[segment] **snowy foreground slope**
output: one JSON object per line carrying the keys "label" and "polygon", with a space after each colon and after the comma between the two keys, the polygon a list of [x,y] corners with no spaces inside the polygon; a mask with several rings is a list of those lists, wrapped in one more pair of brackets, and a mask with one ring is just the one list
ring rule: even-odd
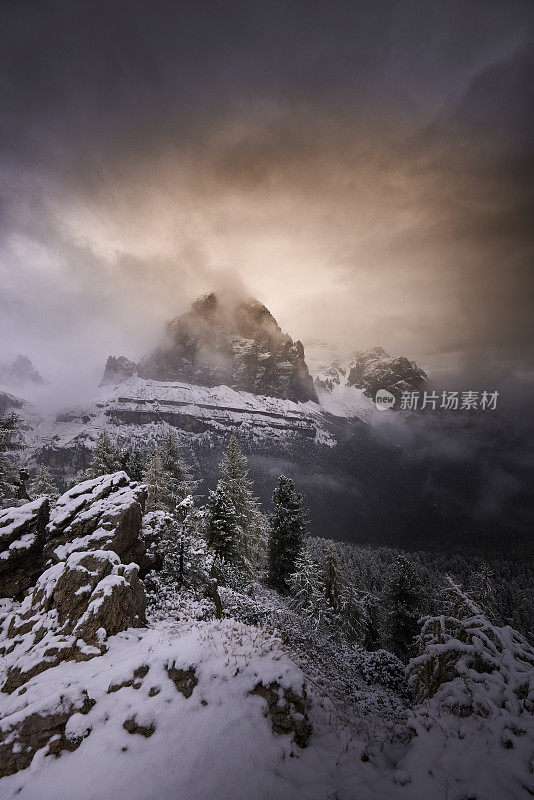
{"label": "snowy foreground slope", "polygon": [[[306,714],[313,732],[302,750],[289,734],[274,733],[265,698],[253,693],[259,682],[265,687],[275,682],[284,690],[300,693],[307,679],[282,650],[280,642],[263,631],[229,619],[218,622],[167,623],[150,630],[130,629],[114,637],[106,654],[89,662],[65,663],[34,678],[24,694],[2,699],[3,726],[34,712],[60,708],[83,691],[95,702],[89,712],[73,714],[66,725],[65,737],[82,741],[76,750],[53,757],[53,746],[39,750],[28,769],[0,780],[1,797],[28,800],[60,800],[68,798],[111,800],[115,797],[198,800],[209,798],[263,800],[302,798],[306,800],[385,800],[389,798],[500,799],[530,797],[523,765],[532,745],[532,731],[520,737],[517,750],[509,751],[489,733],[487,723],[473,719],[452,723],[446,715],[429,723],[414,715],[411,741],[401,736],[366,741],[337,723],[333,704],[309,691]],[[169,665],[195,677],[178,688],[169,676]]]}

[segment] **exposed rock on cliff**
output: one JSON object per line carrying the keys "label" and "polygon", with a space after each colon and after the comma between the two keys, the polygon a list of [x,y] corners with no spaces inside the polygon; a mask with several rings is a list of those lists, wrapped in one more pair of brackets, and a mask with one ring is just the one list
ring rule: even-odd
{"label": "exposed rock on cliff", "polygon": [[303,345],[282,332],[276,321],[265,306],[253,299],[234,300],[211,293],[198,299],[192,306],[190,311],[168,323],[165,342],[152,354],[139,363],[138,372],[141,377],[158,380],[178,380],[207,386],[226,385],[238,390],[299,401],[317,400],[316,392],[305,362]]}
{"label": "exposed rock on cliff", "polygon": [[44,555],[53,562],[64,560],[73,552],[99,549],[114,551],[126,564],[135,556],[140,559],[144,554],[144,548],[140,536],[143,509],[146,496],[146,487],[131,481],[123,471],[86,481],[74,487],[60,497],[55,506],[47,530],[47,541]]}
{"label": "exposed rock on cliff", "polygon": [[100,386],[110,385],[115,385],[135,375],[137,369],[137,365],[123,356],[116,357],[110,355],[107,360],[103,376],[101,381]]}
{"label": "exposed rock on cliff", "polygon": [[47,498],[41,498],[20,506],[0,511],[0,597],[17,597],[34,584],[44,567],[43,551],[49,514],[49,503]]}

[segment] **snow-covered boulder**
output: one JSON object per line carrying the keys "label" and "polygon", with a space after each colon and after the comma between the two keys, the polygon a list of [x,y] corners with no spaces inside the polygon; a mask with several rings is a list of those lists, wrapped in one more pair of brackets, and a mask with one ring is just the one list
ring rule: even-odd
{"label": "snow-covered boulder", "polygon": [[49,518],[49,500],[44,497],[18,507],[8,508],[0,512],[0,597],[17,597],[32,585],[44,568],[43,551],[45,540],[45,531]]}
{"label": "snow-covered boulder", "polygon": [[47,541],[44,554],[52,563],[66,559],[71,553],[97,549],[114,551],[126,564],[131,561],[142,562],[146,547],[140,534],[143,510],[146,497],[146,487],[130,480],[124,471],[120,471],[80,483],[68,491],[58,499],[47,527]]}
{"label": "snow-covered boulder", "polygon": [[0,635],[0,654],[5,659],[6,670],[1,690],[6,693],[12,693],[34,676],[65,661],[88,660],[107,651],[106,638],[130,627],[144,623],[145,602],[144,586],[138,576],[137,564],[124,565],[113,551],[78,552],[72,553],[66,561],[53,565],[40,576],[34,589],[15,610],[4,619]]}
{"label": "snow-covered boulder", "polygon": [[[144,623],[145,597],[143,585],[139,578],[139,564],[145,557],[145,541],[141,532],[145,487],[131,482],[123,471],[78,484],[59,499],[46,530],[48,541],[44,542],[48,506],[46,501],[37,501],[5,514],[4,537],[15,537],[15,549],[37,547],[36,558],[48,560],[49,568],[40,575],[34,588],[20,604],[5,615],[0,631],[0,654],[5,658],[6,670],[1,689],[10,694],[34,676],[65,661],[87,660],[106,651],[106,638],[129,627]],[[32,533],[31,524],[35,527],[39,518],[41,527]]]}

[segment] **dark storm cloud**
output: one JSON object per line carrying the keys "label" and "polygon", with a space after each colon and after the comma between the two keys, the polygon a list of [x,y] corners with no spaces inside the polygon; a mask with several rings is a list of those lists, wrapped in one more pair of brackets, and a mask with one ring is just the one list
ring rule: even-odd
{"label": "dark storm cloud", "polygon": [[4,3],[0,23],[0,142],[3,299],[0,333],[5,348],[63,351],[66,331],[73,350],[81,344],[96,364],[110,349],[131,347],[127,355],[137,355],[144,338],[154,334],[161,318],[178,312],[198,289],[210,287],[222,270],[230,267],[261,296],[292,334],[341,339],[351,348],[378,344],[431,361],[442,353],[460,352],[463,362],[531,359],[532,315],[532,64],[531,48],[534,8],[530,2],[373,2],[178,3],[174,2]]}

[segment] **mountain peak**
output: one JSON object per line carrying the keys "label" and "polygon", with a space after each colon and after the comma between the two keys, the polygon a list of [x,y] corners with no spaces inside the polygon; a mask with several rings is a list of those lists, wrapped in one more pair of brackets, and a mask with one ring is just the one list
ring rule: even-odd
{"label": "mountain peak", "polygon": [[28,356],[19,354],[13,362],[9,364],[0,364],[0,380],[12,385],[19,386],[30,383],[43,385],[46,381],[35,368]]}
{"label": "mountain peak", "polygon": [[[153,353],[141,360],[137,367],[139,377],[163,381],[178,381],[207,386],[228,385],[233,389],[302,402],[310,400],[318,402],[316,391],[305,361],[303,344],[282,331],[267,307],[256,299],[230,293],[208,292],[192,303],[190,310],[167,323],[164,341]],[[124,359],[109,359],[103,382],[120,381],[126,372],[133,374],[135,366]]]}

